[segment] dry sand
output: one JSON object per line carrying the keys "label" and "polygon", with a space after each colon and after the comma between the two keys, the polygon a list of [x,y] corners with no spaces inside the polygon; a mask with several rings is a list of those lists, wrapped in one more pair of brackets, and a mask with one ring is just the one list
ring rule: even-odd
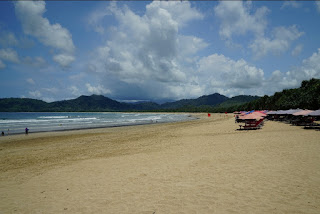
{"label": "dry sand", "polygon": [[8,136],[0,138],[0,198],[0,213],[166,213],[316,213],[320,213],[320,131],[308,130],[278,122],[267,121],[261,130],[247,131],[238,131],[232,115],[228,116],[214,114],[209,118],[203,114],[200,120],[175,123],[64,132],[30,134],[29,136]]}

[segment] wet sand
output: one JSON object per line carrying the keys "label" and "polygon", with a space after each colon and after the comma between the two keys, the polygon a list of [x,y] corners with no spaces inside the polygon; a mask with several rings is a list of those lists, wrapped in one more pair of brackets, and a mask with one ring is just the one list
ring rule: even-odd
{"label": "wet sand", "polygon": [[232,115],[213,114],[209,119],[205,114],[198,114],[199,120],[165,124],[159,124],[61,132],[54,132],[0,137],[0,213],[166,213],[320,213],[320,131],[308,130],[278,122],[267,121],[262,129],[249,131],[237,131],[238,127]]}

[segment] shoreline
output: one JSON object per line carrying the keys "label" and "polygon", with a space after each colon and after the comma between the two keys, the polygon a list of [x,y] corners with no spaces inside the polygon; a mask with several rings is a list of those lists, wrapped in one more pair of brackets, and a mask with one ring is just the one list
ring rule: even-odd
{"label": "shoreline", "polygon": [[[66,129],[56,130],[40,131],[30,132],[30,130],[28,135],[32,134],[43,133],[48,133],[63,132],[78,131],[85,130],[104,129],[113,128],[122,127],[139,126],[157,124],[176,123],[187,121],[196,120],[200,118],[195,118],[191,119],[190,119],[178,121],[167,121],[157,122],[159,121],[153,122],[138,123],[132,124],[124,124],[104,126],[91,127],[75,128]],[[0,138],[3,137],[13,136],[18,135],[25,135],[25,133],[10,133],[9,135],[1,136]]]}
{"label": "shoreline", "polygon": [[[81,127],[61,129],[51,130],[37,131],[33,131],[35,132],[29,130],[29,134],[57,132],[64,132],[82,130],[100,129],[109,128],[132,126],[148,125],[149,124],[173,123],[183,121],[197,120],[198,118],[194,116],[192,116],[192,113],[169,113],[164,112],[160,113],[153,113],[156,114],[178,114],[176,115],[183,114],[188,115],[184,120],[170,121],[152,121],[154,120],[141,122],[122,124],[113,124],[89,127]],[[74,113],[126,113],[131,114],[129,113],[150,114],[154,114],[151,112],[152,113],[146,112],[142,113],[136,112],[71,112]],[[25,133],[23,132],[14,132],[9,134],[9,135],[5,133],[5,135],[0,137],[5,137],[17,135],[25,135]],[[17,112],[20,113],[57,113],[55,112]],[[69,112],[57,112],[60,113],[71,113]],[[9,112],[12,113],[18,113],[16,112]]]}

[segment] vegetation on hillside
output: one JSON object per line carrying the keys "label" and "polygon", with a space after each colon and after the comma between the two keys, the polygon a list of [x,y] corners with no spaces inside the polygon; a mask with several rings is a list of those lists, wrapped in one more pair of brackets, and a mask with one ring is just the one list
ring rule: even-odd
{"label": "vegetation on hillside", "polygon": [[266,95],[261,98],[245,104],[238,107],[239,109],[248,110],[253,110],[251,109],[260,110],[264,109],[273,110],[283,110],[300,108],[301,109],[308,109],[313,110],[320,109],[320,79],[314,79],[314,78],[308,81],[306,80],[302,82],[300,88],[292,89],[286,89],[281,92],[277,92],[272,96],[268,96]]}
{"label": "vegetation on hillside", "polygon": [[311,109],[320,109],[320,79],[312,79],[308,81],[303,81],[300,88],[292,89],[286,89],[281,92],[277,92],[272,96],[268,96],[266,95],[262,97],[242,95],[230,98],[216,93],[215,94],[203,96],[196,99],[187,99],[161,104],[150,102],[131,104],[116,101],[101,95],[83,96],[70,100],[58,101],[49,103],[39,100],[24,98],[8,98],[0,99],[0,112],[63,112],[82,112],[89,111],[93,112],[112,111],[143,111],[166,112],[231,112],[241,110],[261,110],[265,109],[272,110],[284,110],[292,108]]}

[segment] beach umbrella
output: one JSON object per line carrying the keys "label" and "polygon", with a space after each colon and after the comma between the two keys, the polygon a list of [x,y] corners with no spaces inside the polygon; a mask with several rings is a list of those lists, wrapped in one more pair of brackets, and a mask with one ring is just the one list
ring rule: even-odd
{"label": "beach umbrella", "polygon": [[245,114],[250,114],[254,112],[256,110],[252,110],[248,112]]}
{"label": "beach umbrella", "polygon": [[309,114],[313,112],[312,110],[303,110],[293,113],[294,116],[304,116]]}
{"label": "beach umbrella", "polygon": [[290,110],[286,110],[282,112],[282,114],[291,115],[297,112],[302,111],[302,109],[288,109]]}
{"label": "beach umbrella", "polygon": [[281,115],[292,114],[296,112],[303,110],[301,109],[290,109],[288,110],[279,110],[272,113],[274,114]]}
{"label": "beach umbrella", "polygon": [[241,116],[238,118],[241,120],[258,120],[263,119],[263,117],[255,114],[249,114]]}
{"label": "beach umbrella", "polygon": [[306,115],[307,116],[320,116],[320,109],[318,110],[316,110]]}
{"label": "beach umbrella", "polygon": [[267,114],[257,111],[256,111],[252,113],[251,114],[261,117],[265,117],[266,115]]}
{"label": "beach umbrella", "polygon": [[272,115],[277,114],[277,111],[270,111],[265,114]]}
{"label": "beach umbrella", "polygon": [[283,113],[285,111],[283,110],[278,110],[274,112],[274,114],[279,115]]}
{"label": "beach umbrella", "polygon": [[243,116],[248,114],[250,112],[241,112],[241,114],[239,115]]}

